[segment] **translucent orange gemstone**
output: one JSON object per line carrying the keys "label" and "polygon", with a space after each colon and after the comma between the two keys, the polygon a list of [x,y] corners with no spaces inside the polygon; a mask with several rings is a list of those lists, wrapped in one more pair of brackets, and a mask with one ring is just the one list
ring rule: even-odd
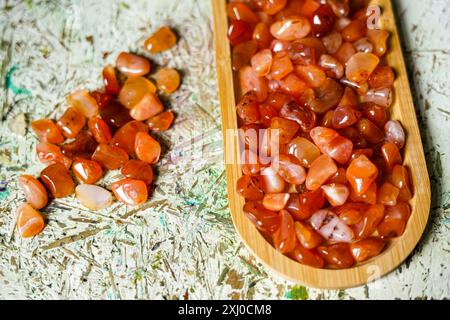
{"label": "translucent orange gemstone", "polygon": [[361,194],[357,194],[355,190],[351,187],[350,197],[350,201],[355,202],[361,202],[369,204],[376,204],[377,198],[377,185],[376,183],[372,183],[367,191]]}
{"label": "translucent orange gemstone", "polygon": [[101,109],[100,113],[103,120],[114,129],[120,128],[130,121],[132,120],[128,109],[124,108],[120,103],[114,101],[106,107]]}
{"label": "translucent orange gemstone", "polygon": [[345,41],[352,42],[353,42],[365,36],[366,30],[367,30],[365,22],[360,20],[353,20],[350,24],[343,29],[341,33]]}
{"label": "translucent orange gemstone", "polygon": [[339,218],[349,226],[354,225],[360,222],[363,216],[363,213],[367,210],[368,206],[366,204],[362,203],[354,203],[350,202],[341,206],[335,207],[334,206],[333,210],[339,217]]}
{"label": "translucent orange gemstone", "polygon": [[38,137],[39,141],[46,142],[55,144],[59,144],[64,142],[64,138],[60,128],[50,119],[41,119],[43,120],[38,120],[31,122],[31,127]]}
{"label": "translucent orange gemstone", "polygon": [[365,155],[361,155],[350,163],[346,173],[347,179],[352,187],[356,194],[361,195],[367,191],[378,176],[378,169]]}
{"label": "translucent orange gemstone", "polygon": [[290,196],[288,193],[278,193],[274,194],[265,194],[262,203],[265,208],[272,211],[277,211],[277,212],[285,208]]}
{"label": "translucent orange gemstone", "polygon": [[269,74],[271,70],[273,57],[272,58],[272,53],[270,49],[263,49],[251,57],[251,61],[250,61],[253,69],[256,73],[257,75],[261,77],[265,76]]}
{"label": "translucent orange gemstone", "polygon": [[400,190],[398,200],[405,201],[409,201],[412,197],[412,192],[410,182],[410,178],[408,170],[406,167],[399,165],[395,165],[389,177],[389,181]]}
{"label": "translucent orange gemstone", "polygon": [[152,184],[153,179],[153,170],[150,164],[147,163],[140,160],[131,159],[124,164],[121,170],[122,175],[123,175],[127,178],[144,181],[146,185]]}
{"label": "translucent orange gemstone", "polygon": [[293,65],[287,53],[283,52],[279,52],[281,53],[276,53],[273,57],[271,65],[271,68],[269,76],[270,79],[279,80],[280,80],[286,76],[294,70]]}
{"label": "translucent orange gemstone", "polygon": [[228,17],[232,20],[241,20],[251,24],[256,24],[259,20],[258,16],[249,8],[246,4],[237,2],[230,2],[227,6],[227,13]]}
{"label": "translucent orange gemstone", "polygon": [[358,100],[357,96],[354,91],[350,88],[349,87],[345,87],[343,96],[342,97],[338,105],[339,106],[349,107],[356,108],[358,105]]}
{"label": "translucent orange gemstone", "polygon": [[96,101],[99,107],[100,111],[101,111],[107,107],[113,102],[114,96],[111,94],[106,92],[98,91],[93,91],[92,90],[91,95]]}
{"label": "translucent orange gemstone", "polygon": [[258,50],[257,46],[257,42],[253,40],[243,42],[233,47],[232,54],[232,67],[234,71],[239,71],[243,67],[249,65],[252,57]]}
{"label": "translucent orange gemstone", "polygon": [[335,54],[336,58],[345,66],[350,58],[354,55],[356,51],[353,45],[349,42],[344,42]]}
{"label": "translucent orange gemstone", "polygon": [[362,135],[369,143],[374,144],[380,143],[380,142],[384,140],[384,132],[380,129],[372,122],[366,118],[362,118],[357,124],[357,127],[359,131]]}
{"label": "translucent orange gemstone", "polygon": [[332,125],[334,114],[334,110],[329,110],[329,111],[325,113],[322,117],[322,118],[319,123],[321,127],[332,128],[333,128],[333,123]]}
{"label": "translucent orange gemstone", "polygon": [[70,158],[80,157],[85,158],[90,158],[92,154],[95,150],[98,144],[93,137],[88,131],[81,131],[76,137],[74,141],[65,144],[61,146],[62,152],[64,155]]}
{"label": "translucent orange gemstone", "polygon": [[25,195],[28,204],[29,204],[36,209],[40,209],[46,206],[48,201],[48,197],[47,192],[43,185],[37,179],[30,175],[21,175],[18,179],[19,186]]}
{"label": "translucent orange gemstone", "polygon": [[165,131],[169,129],[174,119],[174,115],[172,111],[167,111],[159,114],[147,120],[146,122],[150,129],[156,131]]}
{"label": "translucent orange gemstone", "polygon": [[362,219],[359,223],[354,226],[355,233],[358,239],[363,239],[368,237],[373,234],[377,227],[383,219],[385,214],[385,209],[384,205],[380,204],[371,205],[364,213]]}
{"label": "translucent orange gemstone", "polygon": [[295,71],[298,76],[310,86],[314,88],[317,88],[323,85],[327,77],[324,71],[320,68],[316,66],[312,65],[306,66],[298,65],[295,67]]}
{"label": "translucent orange gemstone", "polygon": [[260,202],[254,201],[249,201],[244,205],[243,209],[244,213],[249,220],[261,231],[267,234],[272,234],[280,228],[281,220],[280,216],[277,212],[271,211],[265,208]]}
{"label": "translucent orange gemstone", "polygon": [[313,15],[316,10],[320,7],[320,3],[318,1],[314,0],[305,0],[301,7],[300,11],[302,15],[308,17],[308,18],[312,18]]}
{"label": "translucent orange gemstone", "polygon": [[62,198],[74,193],[75,185],[73,181],[66,168],[60,163],[55,163],[50,165],[41,172],[40,177],[43,182],[54,198]]}
{"label": "translucent orange gemstone", "polygon": [[266,79],[262,77],[258,77],[258,76],[251,66],[247,66],[240,69],[239,71],[240,87],[242,91],[242,94],[244,94],[251,91],[255,91],[259,102],[263,101],[267,98],[268,94],[268,88]]}
{"label": "translucent orange gemstone", "polygon": [[355,261],[351,253],[349,244],[343,243],[332,244],[334,245],[324,246],[319,246],[317,249],[318,252],[323,258],[326,262],[328,267],[338,269],[348,268],[352,267],[355,263]]}
{"label": "translucent orange gemstone", "polygon": [[386,207],[386,213],[383,220],[378,226],[377,230],[380,237],[385,238],[389,238],[401,236],[404,232],[406,225],[411,213],[409,205],[405,202],[400,202],[396,205],[391,207]]}
{"label": "translucent orange gemstone", "polygon": [[132,179],[127,178],[116,182],[112,183],[112,190],[117,199],[122,202],[128,205],[133,205],[133,206],[141,204],[145,202],[148,198],[148,192],[146,184],[143,181]]}
{"label": "translucent orange gemstone", "polygon": [[115,66],[109,65],[104,68],[102,72],[103,80],[106,92],[113,95],[118,95],[120,91],[120,85],[117,79],[116,75],[116,71],[114,67]]}
{"label": "translucent orange gemstone", "polygon": [[311,25],[307,18],[300,17],[291,17],[281,21],[277,21],[271,25],[270,29],[271,35],[280,40],[291,41],[303,38],[309,34],[311,30]]}
{"label": "translucent orange gemstone", "polygon": [[384,144],[381,148],[381,152],[385,161],[386,169],[387,173],[392,171],[394,166],[402,163],[402,158],[399,151],[397,147],[394,143],[390,142]]}
{"label": "translucent orange gemstone", "polygon": [[368,84],[369,84],[371,88],[376,89],[384,88],[392,86],[395,78],[395,76],[392,68],[388,66],[378,66],[372,73],[368,79]]}
{"label": "translucent orange gemstone", "polygon": [[105,144],[99,144],[92,156],[92,160],[96,161],[103,167],[110,170],[114,170],[119,168],[129,159],[127,152],[119,147]]}
{"label": "translucent orange gemstone", "polygon": [[67,138],[74,138],[81,130],[84,126],[86,122],[84,115],[82,114],[76,109],[70,106],[61,117],[56,124],[62,129],[63,135]]}
{"label": "translucent orange gemstone", "polygon": [[342,129],[353,125],[358,121],[361,116],[361,112],[350,107],[344,106],[339,106],[334,110],[332,122],[334,128],[337,129]]}
{"label": "translucent orange gemstone", "polygon": [[244,21],[240,20],[233,20],[235,21],[231,21],[228,31],[227,35],[229,39],[232,46],[235,46],[252,39],[252,26],[248,23]]}
{"label": "translucent orange gemstone", "polygon": [[346,74],[347,79],[358,84],[365,83],[368,79],[379,63],[379,59],[375,54],[359,52],[355,54],[347,61],[345,74]]}
{"label": "translucent orange gemstone", "polygon": [[162,27],[146,40],[144,44],[145,49],[153,53],[158,53],[167,50],[171,48],[176,44],[177,40],[176,36],[170,28],[166,27]]}
{"label": "translucent orange gemstone", "polygon": [[385,30],[375,29],[368,29],[367,32],[367,36],[374,47],[374,51],[373,52],[377,55],[381,57],[382,56],[386,53],[387,49],[387,40],[389,37],[389,32]]}
{"label": "translucent orange gemstone", "polygon": [[72,168],[74,174],[77,179],[82,182],[88,184],[94,184],[102,178],[103,172],[101,165],[98,162],[81,158],[77,158],[73,163]]}
{"label": "translucent orange gemstone", "polygon": [[280,227],[273,235],[273,240],[275,248],[282,253],[287,253],[293,251],[297,243],[297,240],[294,228],[294,221],[292,217],[289,212],[285,210],[281,210],[279,214],[280,216]]}
{"label": "translucent orange gemstone", "polygon": [[299,126],[296,122],[286,119],[279,117],[274,117],[271,121],[270,129],[273,130],[278,130],[279,142],[281,144],[287,144],[294,137],[297,132],[299,128]]}
{"label": "translucent orange gemstone", "polygon": [[267,193],[281,193],[285,191],[286,184],[283,178],[271,167],[268,167],[261,170],[261,186],[264,192]]}
{"label": "translucent orange gemstone", "polygon": [[278,111],[273,107],[269,104],[263,103],[264,104],[260,104],[258,108],[259,108],[260,122],[264,127],[270,127],[271,122],[273,118],[279,115]]}
{"label": "translucent orange gemstone", "polygon": [[357,242],[350,245],[350,249],[354,258],[358,262],[362,262],[368,260],[373,257],[378,256],[384,248],[386,244],[385,240],[375,237],[370,237]]}
{"label": "translucent orange gemstone", "polygon": [[327,78],[322,85],[315,90],[315,98],[307,104],[313,111],[317,113],[322,114],[333,108],[338,104],[342,97],[344,90],[342,86],[334,80],[330,78]]}
{"label": "translucent orange gemstone", "polygon": [[146,124],[142,123],[143,122],[133,120],[129,122],[120,128],[114,135],[110,143],[110,144],[114,146],[119,147],[127,152],[131,156],[135,155],[135,144],[136,134],[139,132],[148,132],[149,128]]}
{"label": "translucent orange gemstone", "polygon": [[136,134],[135,143],[135,152],[138,158],[143,161],[149,163],[153,164],[158,162],[161,152],[161,147],[158,141],[153,138],[146,132],[141,131]]}
{"label": "translucent orange gemstone", "polygon": [[388,206],[395,206],[397,202],[397,198],[399,194],[400,190],[389,182],[386,182],[378,189],[377,194],[377,203],[379,203]]}
{"label": "translucent orange gemstone", "polygon": [[324,153],[328,155],[338,162],[344,164],[348,162],[351,156],[353,148],[353,144],[350,140],[339,135],[339,133],[332,129],[323,127],[317,127],[311,130],[310,135],[317,147]]}
{"label": "translucent orange gemstone", "polygon": [[388,115],[386,109],[386,108],[379,106],[374,103],[364,103],[360,105],[364,116],[366,118],[372,122],[377,126],[382,129],[388,120]]}
{"label": "translucent orange gemstone", "polygon": [[99,107],[96,100],[91,96],[87,90],[80,90],[74,92],[67,97],[68,104],[76,109],[86,117],[90,118],[96,116],[99,112]]}
{"label": "translucent orange gemstone", "polygon": [[333,206],[340,206],[344,204],[347,200],[350,194],[349,188],[346,185],[342,184],[331,183],[331,184],[324,185],[321,187],[329,203]]}
{"label": "translucent orange gemstone", "polygon": [[36,145],[36,149],[37,155],[40,161],[41,162],[47,164],[56,163],[60,163],[64,165],[68,170],[72,163],[71,159],[63,154],[60,147],[49,143],[41,142]]}
{"label": "translucent orange gemstone", "polygon": [[338,168],[337,172],[331,177],[329,178],[327,182],[329,183],[342,184],[347,184],[346,171],[346,169],[341,167],[342,168]]}
{"label": "translucent orange gemstone", "polygon": [[124,84],[120,91],[119,96],[119,100],[122,105],[127,108],[131,109],[143,100],[144,97],[150,93],[156,93],[156,87],[151,81],[146,78],[142,77],[133,77],[127,79]]}
{"label": "translucent orange gemstone", "polygon": [[247,199],[248,200],[256,201],[257,200],[262,200],[264,196],[263,192],[258,184],[257,180],[252,177],[253,176],[248,175],[244,175],[238,179],[236,187],[237,192],[243,197]]}
{"label": "translucent orange gemstone", "polygon": [[143,57],[133,54],[125,52],[121,52],[118,56],[116,60],[116,66],[119,71],[128,77],[137,77],[145,75],[149,73],[151,68],[149,61]]}
{"label": "translucent orange gemstone", "polygon": [[290,194],[290,198],[285,208],[293,215],[294,219],[298,221],[302,221],[307,219],[311,217],[314,213],[323,207],[325,203],[325,198],[321,189],[314,191],[307,191],[299,194],[297,193]]}
{"label": "translucent orange gemstone", "polygon": [[312,249],[315,248],[321,244],[324,240],[321,235],[314,230],[311,226],[305,223],[297,221],[294,225],[296,235],[298,240],[302,246],[308,249]]}
{"label": "translucent orange gemstone", "polygon": [[88,123],[88,127],[90,132],[94,138],[98,143],[102,143],[106,144],[110,142],[112,138],[111,130],[110,129],[106,122],[99,118],[96,117],[94,118],[89,119]]}
{"label": "translucent orange gemstone", "polygon": [[277,160],[278,168],[278,173],[287,183],[296,185],[304,183],[306,178],[306,174],[305,170],[298,159],[292,155],[281,154]]}
{"label": "translucent orange gemstone", "polygon": [[28,204],[24,204],[19,206],[17,210],[17,226],[20,234],[22,238],[29,238],[34,236],[38,234],[43,230],[45,226],[45,222],[43,217],[41,213]]}
{"label": "translucent orange gemstone", "polygon": [[327,180],[337,172],[337,167],[332,158],[325,154],[318,157],[312,164],[307,174],[306,181],[306,187],[310,190],[316,190],[322,186]]}
{"label": "translucent orange gemstone", "polygon": [[325,262],[323,258],[315,251],[313,250],[309,250],[305,248],[301,245],[297,245],[295,249],[293,254],[295,259],[301,263],[312,267],[318,268],[322,268],[325,266]]}
{"label": "translucent orange gemstone", "polygon": [[156,76],[156,80],[158,89],[167,94],[169,94],[175,92],[178,88],[180,84],[180,76],[176,69],[170,68],[162,68],[157,72]]}
{"label": "translucent orange gemstone", "polygon": [[286,104],[281,108],[280,112],[280,116],[287,119],[297,122],[300,126],[301,130],[304,132],[310,132],[316,125],[317,121],[317,117],[315,113],[307,107],[300,104],[294,101],[290,101],[290,102]]}
{"label": "translucent orange gemstone", "polygon": [[292,73],[291,73],[286,76],[286,77],[279,81],[280,89],[285,93],[295,97],[299,97],[308,89],[308,85],[302,80],[299,77]]}
{"label": "translucent orange gemstone", "polygon": [[149,93],[144,95],[142,99],[130,110],[130,116],[134,119],[139,121],[143,121],[148,119],[160,113],[164,110],[164,107],[157,95],[153,93]]}
{"label": "translucent orange gemstone", "polygon": [[272,34],[271,36],[269,28],[266,23],[261,22],[256,25],[254,30],[253,33],[253,40],[255,40],[259,49],[261,49],[269,47],[271,42],[273,39]]}

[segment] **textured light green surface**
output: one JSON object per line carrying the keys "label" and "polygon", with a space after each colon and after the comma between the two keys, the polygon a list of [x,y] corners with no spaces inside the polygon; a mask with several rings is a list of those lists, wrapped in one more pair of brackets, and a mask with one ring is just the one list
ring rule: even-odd
{"label": "textured light green surface", "polygon": [[[401,15],[409,65],[411,70],[433,187],[433,207],[430,226],[424,239],[407,262],[388,276],[367,286],[341,291],[316,290],[294,285],[275,276],[255,261],[236,236],[227,207],[219,108],[215,75],[209,0],[187,1],[4,1],[0,2],[0,74],[1,78],[0,101],[0,298],[127,299],[270,298],[293,299],[410,298],[449,298],[449,217],[450,197],[449,170],[448,123],[450,107],[448,102],[449,36],[427,19],[416,19],[425,15],[439,15],[444,25],[449,23],[444,1],[436,1],[433,11],[421,9],[418,1],[407,10],[405,4],[412,1],[398,1],[398,11]],[[37,174],[43,167],[37,160],[34,150],[36,139],[29,129],[29,121],[47,116],[60,117],[65,107],[65,95],[82,86],[93,90],[101,85],[100,72],[103,65],[113,62],[118,52],[127,50],[141,52],[144,39],[162,23],[174,26],[182,37],[176,49],[150,58],[158,65],[168,65],[183,71],[183,84],[180,90],[167,101],[167,106],[177,113],[175,126],[161,137],[168,151],[160,166],[156,190],[150,201],[138,209],[128,208],[117,203],[107,210],[96,212],[83,209],[73,197],[53,201],[45,210],[50,222],[43,233],[31,240],[22,240],[15,229],[15,209],[24,197],[17,189],[17,176],[23,173]],[[105,186],[118,177],[118,172],[111,172],[100,184]],[[435,30],[442,39],[429,40],[426,36],[429,29]]]}

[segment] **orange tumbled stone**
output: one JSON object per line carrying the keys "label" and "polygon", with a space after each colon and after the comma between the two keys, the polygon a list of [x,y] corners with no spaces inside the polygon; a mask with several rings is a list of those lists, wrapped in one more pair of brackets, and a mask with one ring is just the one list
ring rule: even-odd
{"label": "orange tumbled stone", "polygon": [[267,98],[268,94],[268,87],[267,80],[263,77],[258,77],[258,76],[251,66],[247,66],[239,69],[239,76],[240,86],[243,94],[251,91],[255,91],[258,101],[261,102]]}
{"label": "orange tumbled stone", "polygon": [[324,240],[321,235],[314,230],[310,225],[302,222],[297,221],[294,225],[296,235],[298,240],[302,246],[308,249],[312,249],[315,248],[321,244]]}
{"label": "orange tumbled stone", "polygon": [[384,144],[381,148],[381,152],[385,161],[385,165],[387,173],[388,172],[392,172],[393,169],[395,165],[400,165],[402,162],[402,158],[399,151],[398,147],[393,143],[389,142]]}
{"label": "orange tumbled stone", "polygon": [[40,161],[41,162],[46,164],[57,163],[62,163],[68,170],[72,163],[71,159],[63,154],[60,147],[56,145],[49,143],[45,142],[41,142],[36,145],[36,149],[37,155]]}
{"label": "orange tumbled stone", "polygon": [[144,48],[152,53],[158,53],[167,50],[171,48],[176,44],[177,40],[176,36],[170,28],[163,26],[144,42]]}
{"label": "orange tumbled stone", "polygon": [[74,92],[67,97],[67,101],[69,105],[73,107],[81,113],[86,117],[90,118],[96,116],[99,112],[99,107],[97,102],[94,97],[91,96],[87,90],[79,90]]}
{"label": "orange tumbled stone", "polygon": [[87,184],[94,184],[102,178],[103,172],[101,165],[98,162],[91,160],[80,158],[76,158],[72,165],[72,170],[76,178],[80,181]]}
{"label": "orange tumbled stone", "polygon": [[262,203],[265,208],[272,211],[279,211],[285,208],[286,205],[290,197],[291,196],[287,193],[276,193],[272,194],[268,194],[264,195],[264,197]]}
{"label": "orange tumbled stone", "polygon": [[386,182],[378,189],[377,194],[377,203],[379,203],[388,206],[395,206],[397,202],[397,200],[400,190],[389,182]]}
{"label": "orange tumbled stone", "polygon": [[180,76],[177,70],[176,70],[172,68],[162,68],[157,72],[156,76],[156,80],[158,89],[167,94],[169,94],[175,92],[178,88],[180,84]]}
{"label": "orange tumbled stone", "polygon": [[258,229],[264,233],[268,234],[272,234],[280,228],[281,220],[280,215],[276,212],[266,209],[260,202],[254,201],[249,201],[244,205],[243,210],[246,216]]}
{"label": "orange tumbled stone", "polygon": [[153,179],[153,170],[150,164],[147,163],[140,160],[131,159],[122,166],[121,173],[127,178],[144,181],[146,185],[152,184]]}
{"label": "orange tumbled stone", "polygon": [[97,142],[98,143],[108,143],[111,141],[112,137],[111,131],[107,123],[100,118],[95,117],[88,120],[88,126],[89,130],[94,138]]}
{"label": "orange tumbled stone", "polygon": [[[115,66],[109,65],[103,69],[102,74],[104,84],[106,92],[113,95],[118,95],[120,91],[120,85],[117,79],[116,75],[116,71],[114,67]],[[101,108],[100,104],[99,105]]]}
{"label": "orange tumbled stone", "polygon": [[82,114],[76,109],[70,106],[61,117],[56,124],[62,129],[63,135],[67,138],[74,138],[81,130],[84,126],[86,122],[84,115]]}
{"label": "orange tumbled stone", "polygon": [[301,263],[312,267],[319,268],[323,268],[325,265],[325,260],[314,250],[309,250],[305,248],[301,245],[297,245],[294,251],[293,255],[295,259]]}
{"label": "orange tumbled stone", "polygon": [[355,192],[359,195],[364,194],[370,187],[377,177],[378,173],[378,169],[365,155],[361,155],[350,163],[346,173],[347,179]]}
{"label": "orange tumbled stone", "polygon": [[320,151],[314,143],[307,139],[302,137],[296,137],[289,142],[287,146],[288,153],[294,155],[298,159],[299,159],[303,166],[307,168],[311,166],[315,159],[317,159],[320,155]]}
{"label": "orange tumbled stone", "polygon": [[405,202],[399,202],[394,206],[390,207],[386,207],[386,213],[384,218],[378,226],[377,229],[379,236],[383,238],[389,238],[401,236],[404,232],[407,223],[410,216],[411,212],[409,205]]}
{"label": "orange tumbled stone", "polygon": [[143,203],[147,200],[148,196],[148,192],[146,184],[143,181],[132,179],[127,178],[116,182],[112,183],[112,190],[117,199],[122,202],[128,205],[138,205]]}
{"label": "orange tumbled stone", "polygon": [[129,122],[120,128],[114,135],[110,143],[110,144],[114,146],[119,147],[127,152],[131,156],[135,155],[135,144],[136,134],[139,132],[148,132],[149,128],[147,125],[139,121],[134,120]]}
{"label": "orange tumbled stone", "polygon": [[143,161],[149,163],[153,164],[158,162],[161,152],[161,147],[158,141],[153,138],[146,132],[141,132],[136,133],[135,144],[135,152],[138,158]]}
{"label": "orange tumbled stone", "polygon": [[243,176],[239,178],[236,185],[236,189],[239,195],[240,195],[246,199],[251,201],[262,200],[264,195],[263,192],[258,184],[256,179],[251,176],[247,175],[243,175]]}
{"label": "orange tumbled stone", "polygon": [[30,175],[21,175],[18,179],[19,185],[25,195],[28,204],[29,204],[36,209],[40,209],[46,206],[48,201],[48,195],[46,190],[44,186],[37,179]]}
{"label": "orange tumbled stone", "polygon": [[385,214],[385,209],[384,205],[380,204],[376,204],[374,205],[370,205],[368,209],[364,213],[362,219],[359,223],[354,226],[354,229],[357,239],[363,239],[373,234],[377,227],[383,219]]}
{"label": "orange tumbled stone", "polygon": [[147,94],[156,92],[156,87],[151,81],[144,77],[133,77],[127,79],[124,84],[120,91],[119,96],[119,100],[122,105],[127,108],[131,109],[141,101]]}
{"label": "orange tumbled stone", "polygon": [[318,253],[323,257],[327,264],[330,268],[339,269],[348,268],[352,267],[355,263],[355,261],[351,253],[349,244],[345,243],[337,243],[332,245],[324,246],[319,246],[317,249]]}
{"label": "orange tumbled stone", "polygon": [[62,198],[74,193],[75,185],[73,181],[66,168],[60,163],[55,163],[50,165],[41,172],[40,177],[43,182],[54,198]]}
{"label": "orange tumbled stone", "polygon": [[63,154],[68,157],[73,159],[74,157],[90,158],[95,150],[98,144],[92,136],[88,131],[81,131],[75,138],[73,141],[62,145],[61,148]]}
{"label": "orange tumbled stone", "polygon": [[48,119],[42,119],[31,122],[31,127],[38,137],[41,142],[46,142],[55,144],[59,144],[64,142],[64,137],[61,130],[52,120]]}
{"label": "orange tumbled stone", "polygon": [[22,238],[29,238],[34,236],[40,233],[45,227],[45,223],[43,215],[38,211],[28,204],[24,204],[17,208],[17,226],[20,234]]}
{"label": "orange tumbled stone", "polygon": [[129,157],[126,151],[125,151],[119,147],[105,144],[99,144],[92,156],[92,160],[97,162],[103,167],[110,170],[118,169],[127,161]]}
{"label": "orange tumbled stone", "polygon": [[286,206],[286,210],[288,210],[293,216],[296,221],[302,221],[310,218],[313,214],[324,206],[325,202],[325,198],[321,189],[318,189],[314,191],[306,191],[302,193],[291,193],[289,200]]}
{"label": "orange tumbled stone", "polygon": [[274,245],[277,250],[282,253],[287,253],[293,251],[295,248],[297,243],[297,239],[294,228],[294,221],[292,217],[289,212],[285,210],[281,210],[279,214],[280,216],[280,227],[273,235],[273,239]]}
{"label": "orange tumbled stone", "polygon": [[383,250],[386,245],[386,241],[377,237],[370,237],[351,244],[350,247],[353,256],[357,262],[362,262],[367,260],[373,257],[378,255]]}
{"label": "orange tumbled stone", "polygon": [[160,113],[164,110],[164,106],[156,94],[150,92],[144,95],[142,99],[135,105],[133,107],[130,111],[130,116],[134,119],[140,121],[144,121]]}
{"label": "orange tumbled stone", "polygon": [[310,190],[316,190],[322,186],[328,179],[336,173],[338,169],[332,158],[325,154],[318,157],[312,164],[307,174],[306,181],[306,187]]}
{"label": "orange tumbled stone", "polygon": [[389,176],[389,181],[400,190],[398,200],[405,201],[409,201],[412,197],[412,191],[410,183],[410,178],[408,170],[405,166],[399,165],[394,165],[392,172]]}
{"label": "orange tumbled stone", "polygon": [[118,56],[116,60],[116,66],[119,71],[128,77],[137,77],[145,75],[149,73],[151,68],[150,63],[146,58],[133,54],[125,52],[121,52]]}
{"label": "orange tumbled stone", "polygon": [[174,113],[171,111],[165,111],[147,120],[146,122],[151,130],[158,131],[165,131],[169,129],[174,119]]}
{"label": "orange tumbled stone", "polygon": [[278,174],[288,183],[296,185],[302,184],[306,178],[306,174],[305,170],[298,159],[295,156],[282,154],[279,157],[277,161],[278,167]]}

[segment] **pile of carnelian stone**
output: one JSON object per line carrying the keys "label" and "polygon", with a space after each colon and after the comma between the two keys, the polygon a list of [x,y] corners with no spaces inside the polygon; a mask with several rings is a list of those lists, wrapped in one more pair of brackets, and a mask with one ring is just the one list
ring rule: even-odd
{"label": "pile of carnelian stone", "polygon": [[[164,107],[158,96],[158,90],[164,94],[174,93],[180,83],[180,76],[174,68],[160,68],[156,74],[156,86],[147,76],[151,70],[151,65],[148,59],[134,54],[123,52],[116,58],[116,66],[108,65],[103,70],[104,90],[91,92],[84,90],[75,91],[67,97],[68,108],[56,122],[51,119],[34,120],[30,125],[40,141],[36,147],[37,156],[47,167],[41,171],[39,179],[27,174],[19,177],[19,184],[25,195],[27,203],[19,206],[17,226],[21,237],[31,237],[41,232],[45,226],[44,216],[38,211],[46,206],[49,198],[63,198],[74,193],[82,205],[92,210],[104,209],[112,204],[113,198],[110,191],[95,184],[104,176],[106,171],[120,169],[123,178],[113,183],[111,187],[114,196],[120,201],[128,205],[140,205],[148,199],[153,178],[152,166],[158,162],[161,152],[161,145],[149,133],[149,131],[165,131],[170,127],[174,118],[172,111],[164,111]],[[164,26],[145,41],[145,49],[152,53],[157,53],[172,48],[177,42],[176,36],[170,28]]]}
{"label": "pile of carnelian stone", "polygon": [[[242,176],[237,183],[237,191],[245,200],[244,213],[276,249],[303,264],[319,268],[347,268],[381,254],[390,239],[403,234],[410,215],[409,201],[412,197],[408,170],[402,163],[402,149],[405,143],[405,133],[399,121],[389,119],[389,108],[392,103],[394,72],[384,61],[389,33],[384,30],[368,28],[369,12],[362,1],[332,0],[251,0],[229,2],[227,9],[230,22],[228,34],[232,47],[232,66],[239,79],[242,95],[236,106],[243,150]],[[273,155],[272,137],[275,133],[279,142],[277,155]]]}

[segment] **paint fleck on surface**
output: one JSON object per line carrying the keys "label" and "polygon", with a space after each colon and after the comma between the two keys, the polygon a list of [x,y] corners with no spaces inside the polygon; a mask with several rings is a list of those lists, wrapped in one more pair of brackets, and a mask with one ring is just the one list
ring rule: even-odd
{"label": "paint fleck on surface", "polygon": [[18,69],[18,65],[14,65],[7,71],[5,79],[5,86],[16,94],[29,95],[31,95],[31,92],[25,88],[21,88],[16,86],[15,85],[13,82],[13,76],[14,72]]}
{"label": "paint fleck on surface", "polygon": [[308,290],[303,286],[293,286],[286,294],[285,296],[287,299],[296,300],[308,300]]}

